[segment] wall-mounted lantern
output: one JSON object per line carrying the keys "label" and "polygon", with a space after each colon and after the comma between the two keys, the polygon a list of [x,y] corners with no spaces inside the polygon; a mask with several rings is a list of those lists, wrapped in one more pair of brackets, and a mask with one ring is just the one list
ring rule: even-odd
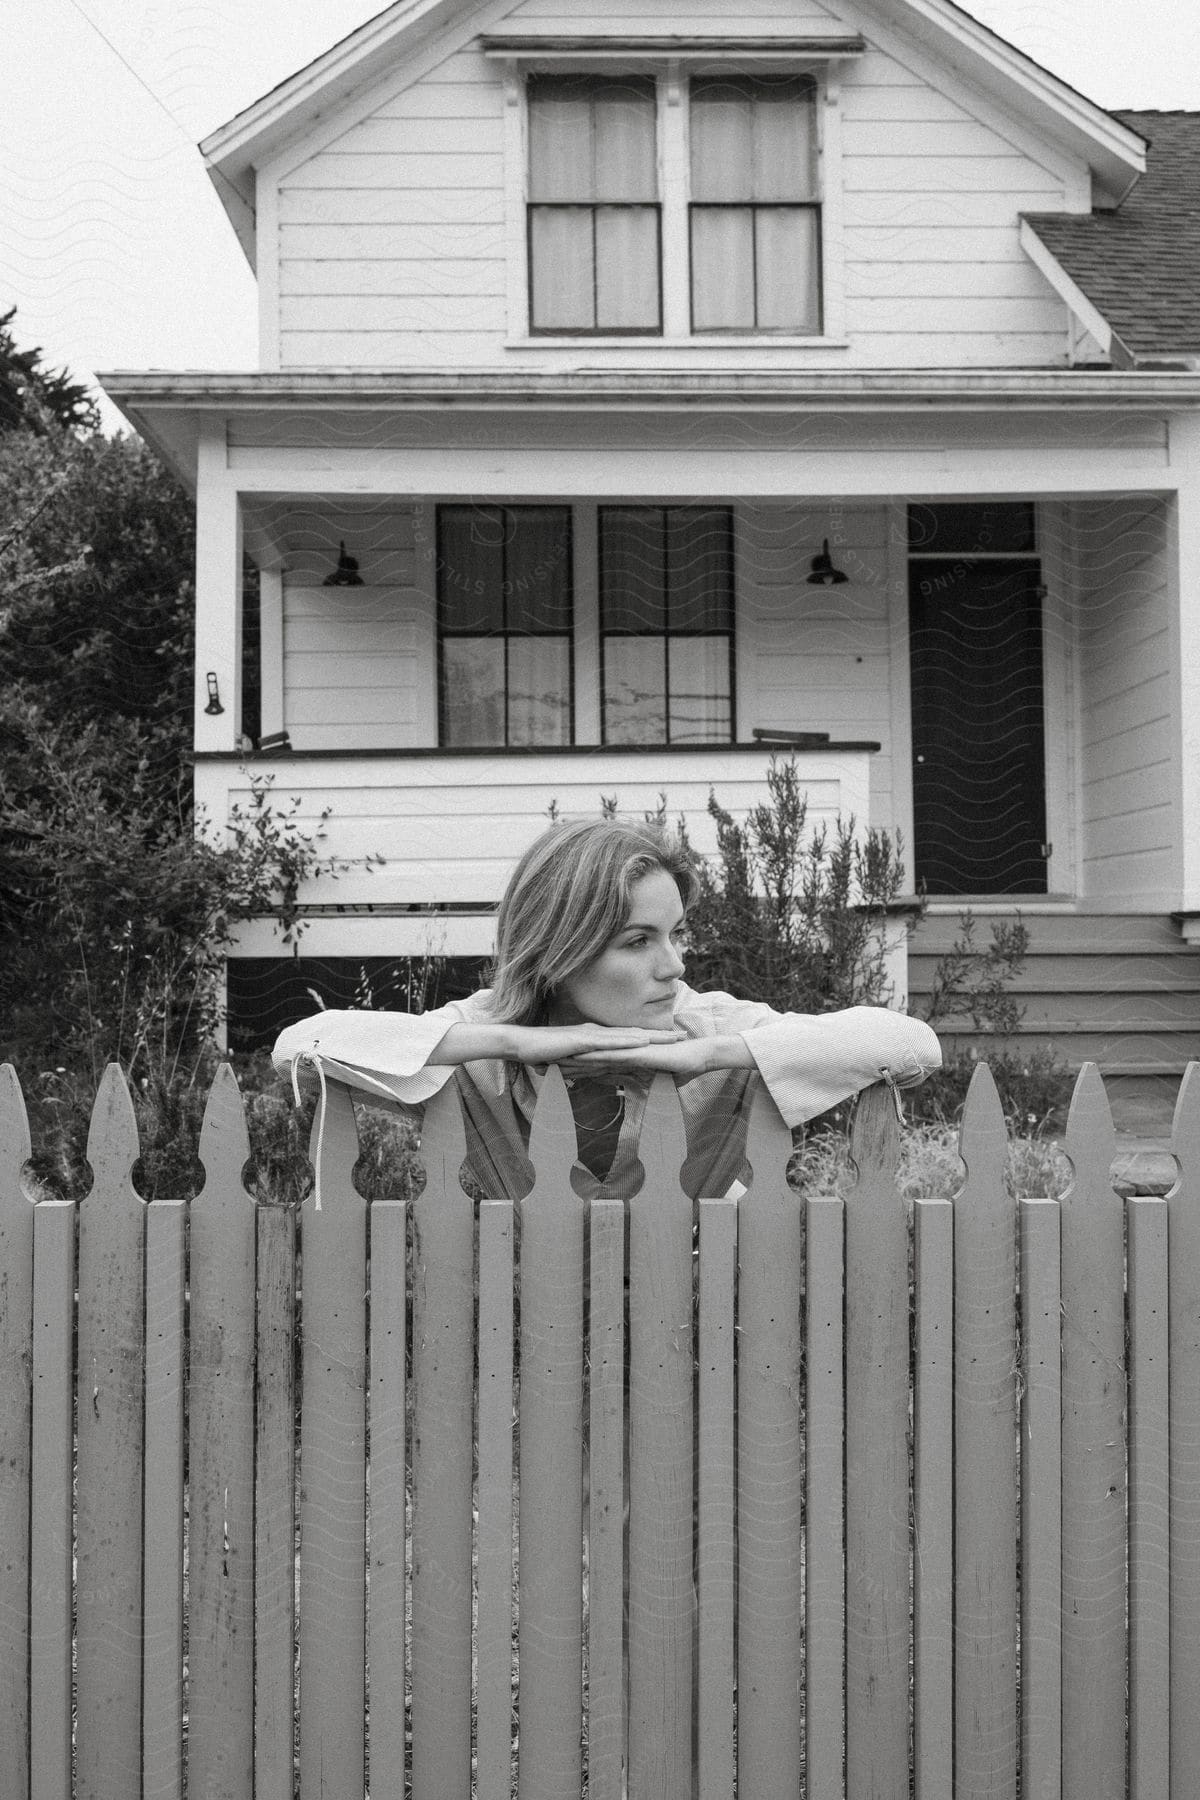
{"label": "wall-mounted lantern", "polygon": [[209,670],[206,675],[206,681],[208,700],[204,710],[207,715],[219,715],[225,711],[219,693],[218,678],[216,672]]}
{"label": "wall-mounted lantern", "polygon": [[359,569],[359,563],[355,558],[347,554],[344,540],[339,546],[339,557],[335,570],[325,578],[323,585],[327,587],[355,587],[364,585]]}
{"label": "wall-mounted lantern", "polygon": [[814,556],[811,563],[811,573],[806,577],[807,584],[825,586],[843,584],[847,582],[849,578],[846,574],[835,567],[829,549],[829,541],[825,539],[820,553]]}

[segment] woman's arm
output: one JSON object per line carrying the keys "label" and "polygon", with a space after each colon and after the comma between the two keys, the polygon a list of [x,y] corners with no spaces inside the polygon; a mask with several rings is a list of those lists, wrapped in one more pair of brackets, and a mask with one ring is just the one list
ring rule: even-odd
{"label": "woman's arm", "polygon": [[431,1066],[453,1066],[472,1061],[491,1059],[537,1065],[577,1060],[627,1061],[652,1049],[667,1050],[686,1039],[682,1030],[653,1030],[605,1026],[587,1023],[567,1026],[534,1026],[470,1021],[452,1024],[426,1059]]}

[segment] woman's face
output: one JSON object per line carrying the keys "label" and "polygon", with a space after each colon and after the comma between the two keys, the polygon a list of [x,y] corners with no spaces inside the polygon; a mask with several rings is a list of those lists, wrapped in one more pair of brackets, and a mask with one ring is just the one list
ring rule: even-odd
{"label": "woman's face", "polygon": [[655,869],[632,885],[630,911],[624,926],[590,964],[558,987],[553,1012],[560,1022],[586,1021],[606,1025],[660,1029],[669,1028],[684,964],[680,946],[683,934],[684,910],[676,882],[665,870]]}

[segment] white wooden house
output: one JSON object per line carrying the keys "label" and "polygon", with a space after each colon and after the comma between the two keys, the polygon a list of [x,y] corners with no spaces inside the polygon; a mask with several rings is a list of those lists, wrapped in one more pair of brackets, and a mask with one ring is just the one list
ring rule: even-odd
{"label": "white wooden house", "polygon": [[[841,814],[901,833],[934,906],[911,947],[914,986],[957,912],[1022,913],[1034,932],[1028,1029],[1069,1031],[1110,1069],[1169,1071],[1200,1045],[1200,593],[1200,230],[1194,217],[1200,118],[1106,113],[946,0],[707,0],[680,13],[661,0],[402,0],[233,120],[201,148],[259,282],[261,371],[106,376],[108,393],[197,488],[197,799],[217,823],[263,773],[313,821],[330,806],[326,848],[357,867],[309,891],[298,966],[266,918],[243,931],[230,985],[243,1011],[336,973],[427,952],[484,956],[504,871],[548,813],[594,812],[605,794],[636,815],[662,792],[704,845],[709,787],[734,810],[761,796],[772,736],[794,740],[815,820]],[[243,617],[243,557],[261,572],[258,618]]]}

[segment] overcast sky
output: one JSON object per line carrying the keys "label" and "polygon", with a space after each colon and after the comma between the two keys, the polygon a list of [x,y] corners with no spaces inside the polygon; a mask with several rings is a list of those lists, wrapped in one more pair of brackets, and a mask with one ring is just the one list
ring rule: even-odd
{"label": "overcast sky", "polygon": [[[202,166],[196,142],[381,9],[378,0],[0,0],[0,36],[6,47],[6,80],[0,120],[0,313],[16,303],[18,342],[42,344],[50,360],[89,380],[96,369],[233,369],[254,367],[256,358],[253,279]],[[968,11],[1103,106],[1200,109],[1200,0],[972,0]]]}

